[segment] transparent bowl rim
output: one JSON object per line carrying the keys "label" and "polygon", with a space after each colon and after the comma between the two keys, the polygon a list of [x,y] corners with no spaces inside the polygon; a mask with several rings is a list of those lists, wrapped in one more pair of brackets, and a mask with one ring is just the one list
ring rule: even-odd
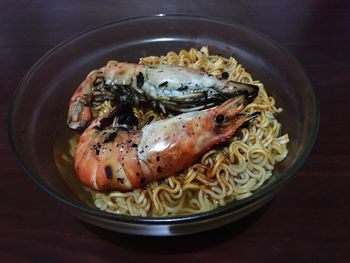
{"label": "transparent bowl rim", "polygon": [[[298,170],[310,154],[317,137],[320,116],[319,111],[319,102],[318,97],[309,80],[302,66],[292,54],[273,40],[265,35],[249,27],[236,22],[215,17],[194,15],[174,14],[154,14],[156,15],[131,17],[116,20],[90,28],[74,35],[55,46],[40,58],[30,69],[19,84],[12,97],[10,110],[8,116],[8,131],[11,145],[19,162],[26,172],[39,187],[64,204],[85,214],[111,220],[129,223],[160,225],[165,224],[179,224],[202,221],[222,216],[232,211],[237,210],[254,203],[278,188],[287,181],[291,179],[293,174]],[[22,157],[16,146],[16,140],[13,136],[12,130],[13,124],[12,118],[15,102],[20,90],[24,87],[26,82],[36,70],[37,68],[45,59],[65,45],[92,32],[118,23],[129,22],[135,22],[145,20],[160,19],[162,18],[191,19],[198,19],[226,25],[240,29],[250,34],[254,34],[272,44],[292,59],[300,69],[306,82],[309,87],[314,100],[313,111],[315,114],[312,119],[311,127],[313,127],[307,137],[304,151],[300,154],[299,158],[294,161],[292,165],[288,167],[285,173],[269,184],[269,186],[262,189],[255,193],[251,196],[242,200],[236,201],[210,211],[187,215],[167,217],[146,217],[122,215],[101,211],[96,208],[83,207],[77,203],[71,201],[52,189],[34,175],[29,166]]]}

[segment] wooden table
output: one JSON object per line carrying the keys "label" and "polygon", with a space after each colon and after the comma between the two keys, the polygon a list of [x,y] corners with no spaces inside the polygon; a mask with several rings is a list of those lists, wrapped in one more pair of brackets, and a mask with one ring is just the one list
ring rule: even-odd
{"label": "wooden table", "polygon": [[[350,109],[350,48],[350,3],[344,0],[334,4],[330,1],[292,1],[280,0],[258,1],[204,1],[179,0],[175,1],[156,0],[144,1],[137,0],[121,1],[16,1],[2,0],[0,4],[0,135],[0,191],[1,195],[0,230],[0,262],[30,261],[41,262],[84,262],[105,262],[109,261],[132,262],[287,262],[350,262]],[[136,237],[106,231],[87,224],[67,213],[60,204],[37,187],[19,165],[10,146],[7,129],[8,108],[14,91],[22,78],[32,65],[45,53],[60,42],[85,29],[121,18],[157,13],[176,13],[206,15],[237,21],[264,33],[291,51],[302,64],[310,78],[319,97],[321,109],[320,131],[314,148],[309,158],[298,172],[296,177],[269,205],[240,221],[216,230],[190,236],[167,238]]]}

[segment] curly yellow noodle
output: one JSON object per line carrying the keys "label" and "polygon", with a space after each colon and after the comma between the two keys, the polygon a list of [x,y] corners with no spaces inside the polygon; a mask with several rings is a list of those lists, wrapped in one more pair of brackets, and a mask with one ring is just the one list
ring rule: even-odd
{"label": "curly yellow noodle", "polygon": [[179,60],[178,56],[175,52],[171,51],[172,52],[168,52],[166,56],[166,64],[174,65],[178,65],[179,64]]}
{"label": "curly yellow noodle", "polygon": [[198,59],[199,61],[202,56],[203,58],[203,54],[198,50],[194,48],[191,48],[189,51],[189,56],[191,60],[192,63],[196,62]]}
{"label": "curly yellow noodle", "polygon": [[162,59],[159,57],[153,56],[149,56],[151,57],[146,57],[142,59],[142,64],[153,65],[161,64]]}
{"label": "curly yellow noodle", "polygon": [[[138,63],[148,65],[167,64],[185,66],[219,76],[224,72],[228,73],[230,80],[259,85],[260,89],[257,98],[245,108],[245,113],[261,112],[260,116],[251,122],[247,128],[240,129],[234,137],[229,139],[226,146],[218,147],[205,153],[199,161],[181,173],[157,182],[151,183],[147,187],[129,192],[114,191],[108,194],[88,190],[92,193],[96,208],[109,212],[137,216],[148,216],[159,217],[181,215],[208,211],[224,205],[235,200],[240,200],[251,196],[253,192],[262,187],[271,176],[276,163],[280,162],[288,155],[287,145],[289,139],[287,134],[281,135],[281,125],[275,117],[283,110],[275,106],[275,99],[267,94],[262,83],[252,79],[251,75],[232,57],[226,58],[216,55],[211,55],[207,46],[203,46],[200,50],[192,48],[188,50],[181,50],[178,54],[171,50],[165,56],[150,56],[141,58]],[[134,108],[134,114],[139,120],[139,130],[148,123],[166,118],[166,116],[158,114],[151,109]],[[93,108],[95,114],[105,114],[114,106],[109,100]],[[107,65],[113,65],[118,61],[109,61]],[[73,149],[69,153],[73,156]]]}

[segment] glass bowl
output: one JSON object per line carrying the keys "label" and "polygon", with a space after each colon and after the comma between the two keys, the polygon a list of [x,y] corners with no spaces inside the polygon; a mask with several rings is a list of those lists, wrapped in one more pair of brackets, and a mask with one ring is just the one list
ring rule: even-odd
{"label": "glass bowl", "polygon": [[[318,128],[319,116],[317,99],[308,78],[294,57],[266,36],[240,24],[210,18],[178,15],[160,15],[121,20],[97,27],[79,34],[55,47],[39,60],[29,71],[17,89],[13,100],[9,118],[9,131],[12,144],[19,161],[32,179],[44,190],[63,204],[75,215],[85,221],[103,228],[130,234],[163,236],[194,233],[218,227],[234,221],[254,211],[273,198],[276,194],[292,177],[308,156],[314,143]],[[55,162],[54,141],[58,133],[66,132],[64,121],[68,107],[68,102],[75,89],[91,70],[103,66],[108,60],[115,59],[122,61],[137,62],[141,56],[166,54],[170,50],[177,51],[194,47],[199,48],[205,45],[209,46],[211,54],[233,55],[254,78],[264,83],[268,93],[276,98],[276,104],[285,110],[278,117],[283,126],[283,131],[288,133],[290,138],[288,157],[275,168],[272,178],[251,196],[245,199],[233,202],[212,211],[190,215],[164,218],[137,217],[112,214],[98,210],[91,203],[88,196],[79,190],[73,175],[62,176]],[[59,150],[64,151],[66,146],[64,142],[58,146]]]}

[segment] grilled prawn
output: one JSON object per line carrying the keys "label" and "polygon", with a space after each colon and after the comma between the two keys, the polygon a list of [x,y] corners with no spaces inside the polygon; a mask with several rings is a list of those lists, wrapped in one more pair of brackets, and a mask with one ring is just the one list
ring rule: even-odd
{"label": "grilled prawn", "polygon": [[116,63],[108,63],[108,65],[97,70],[92,71],[80,85],[71,98],[69,107],[67,123],[70,128],[75,129],[83,129],[89,125],[92,119],[91,105],[97,103],[107,100],[116,100],[118,103],[123,102],[132,102],[135,106],[140,102],[150,102],[160,107],[163,112],[170,110],[177,112],[185,112],[204,109],[220,104],[229,98],[245,93],[255,97],[258,91],[257,85],[246,84],[225,80],[226,75],[224,74],[222,79],[191,69],[184,67],[165,65],[148,66],[144,65],[125,63]]}
{"label": "grilled prawn", "polygon": [[222,104],[205,110],[184,113],[171,118],[155,122],[145,126],[140,130],[132,130],[118,124],[118,119],[124,117],[114,113],[96,118],[86,130],[81,135],[75,154],[75,168],[77,176],[88,186],[99,191],[123,190],[125,191],[140,187],[150,182],[173,175],[187,168],[203,153],[216,144],[226,140],[233,135],[238,127],[245,122],[259,115],[258,113],[247,115],[240,113],[248,101],[247,96],[242,95],[228,100]]}

